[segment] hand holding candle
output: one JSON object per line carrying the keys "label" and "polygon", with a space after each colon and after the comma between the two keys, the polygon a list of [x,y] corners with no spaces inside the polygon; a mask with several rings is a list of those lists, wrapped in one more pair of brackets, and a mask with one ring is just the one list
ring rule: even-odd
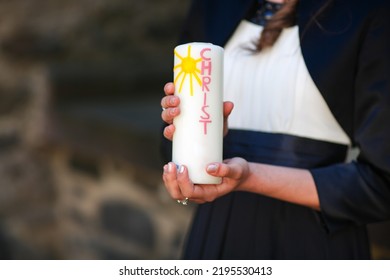
{"label": "hand holding candle", "polygon": [[175,94],[180,97],[180,115],[174,119],[175,131],[173,138],[173,152],[172,157],[174,162],[178,165],[186,165],[188,169],[190,178],[194,184],[217,184],[221,183],[221,178],[209,175],[206,171],[207,164],[214,162],[222,162],[223,122],[223,103],[222,99],[223,91],[223,50],[221,47],[206,43],[190,43],[175,47],[174,72]]}

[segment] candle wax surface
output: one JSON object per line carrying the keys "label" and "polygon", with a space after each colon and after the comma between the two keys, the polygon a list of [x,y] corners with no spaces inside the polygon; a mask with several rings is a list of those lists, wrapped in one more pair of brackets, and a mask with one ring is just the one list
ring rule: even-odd
{"label": "candle wax surface", "polygon": [[173,151],[172,156],[173,162],[179,165],[184,165],[188,168],[189,176],[193,183],[198,184],[217,184],[221,183],[221,178],[209,175],[206,171],[207,165],[214,162],[222,162],[223,128],[223,48],[209,43],[190,43],[178,46],[174,49],[174,73],[175,95],[180,98],[180,115],[174,119],[175,131],[173,138]]}

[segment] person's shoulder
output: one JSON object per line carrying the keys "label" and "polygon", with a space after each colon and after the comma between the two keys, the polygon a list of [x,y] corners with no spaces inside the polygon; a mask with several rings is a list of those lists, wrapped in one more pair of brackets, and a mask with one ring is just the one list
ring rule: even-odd
{"label": "person's shoulder", "polygon": [[348,3],[348,5],[354,6],[359,7],[357,6],[366,7],[372,7],[384,5],[388,4],[389,1],[387,0],[375,0],[365,1],[347,0],[328,0],[326,1],[331,1]]}
{"label": "person's shoulder", "polygon": [[390,13],[390,1],[388,0],[372,0],[366,1],[346,0],[327,0],[329,1],[333,1],[337,2],[342,3],[347,6],[354,11],[359,11],[366,14],[380,10],[382,11],[386,11]]}
{"label": "person's shoulder", "polygon": [[359,21],[371,20],[378,16],[390,18],[390,0],[371,0],[367,1],[345,0],[326,0],[331,2],[330,3],[333,8],[343,7],[344,10],[348,11],[350,15]]}

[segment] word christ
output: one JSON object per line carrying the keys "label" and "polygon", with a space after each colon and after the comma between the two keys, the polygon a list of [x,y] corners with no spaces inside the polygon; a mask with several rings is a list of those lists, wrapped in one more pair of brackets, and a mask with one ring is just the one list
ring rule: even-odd
{"label": "word christ", "polygon": [[203,104],[201,108],[202,114],[201,114],[199,122],[203,123],[203,131],[204,135],[207,135],[207,128],[208,124],[212,122],[211,117],[207,110],[208,110],[209,106],[207,101],[207,97],[210,92],[209,86],[211,82],[211,77],[212,63],[211,58],[206,55],[207,51],[208,52],[212,50],[209,48],[204,48],[200,53],[202,59],[201,64],[202,86],[202,91],[204,96],[203,99]]}

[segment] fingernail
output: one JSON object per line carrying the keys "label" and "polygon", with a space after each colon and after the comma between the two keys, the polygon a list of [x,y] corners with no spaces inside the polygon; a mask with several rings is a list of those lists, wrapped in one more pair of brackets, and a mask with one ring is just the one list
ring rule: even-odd
{"label": "fingernail", "polygon": [[170,108],[170,113],[171,115],[175,115],[177,111],[177,108],[172,108],[171,110]]}
{"label": "fingernail", "polygon": [[168,164],[166,164],[163,166],[163,170],[165,173],[168,172]]}
{"label": "fingernail", "polygon": [[216,164],[211,164],[207,166],[207,171],[210,172],[216,172],[218,168],[218,165]]}
{"label": "fingernail", "polygon": [[182,164],[179,168],[179,173],[183,173],[185,168]]}
{"label": "fingernail", "polygon": [[177,98],[173,97],[171,99],[170,97],[169,104],[171,105],[175,105],[176,99]]}
{"label": "fingernail", "polygon": [[168,162],[168,172],[171,172],[173,170],[173,166],[171,165],[174,164],[170,162],[169,164]]}

